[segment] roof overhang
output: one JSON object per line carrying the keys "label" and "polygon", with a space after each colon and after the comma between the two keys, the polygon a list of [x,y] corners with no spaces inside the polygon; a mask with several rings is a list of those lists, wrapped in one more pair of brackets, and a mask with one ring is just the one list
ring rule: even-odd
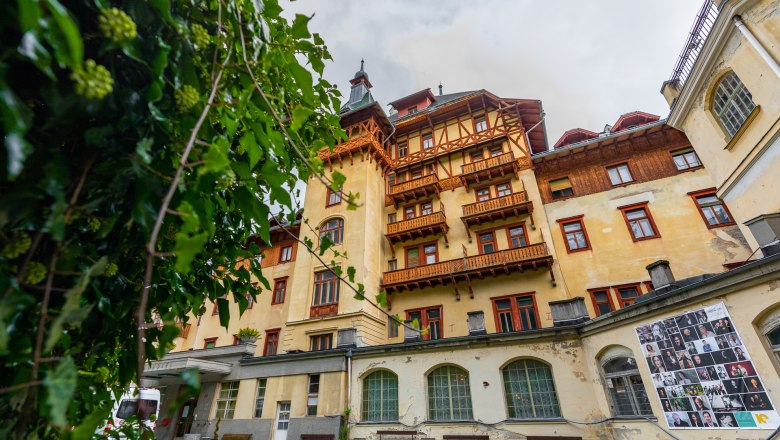
{"label": "roof overhang", "polygon": [[391,130],[392,126],[384,111],[381,107],[378,102],[375,101],[370,104],[360,108],[346,112],[340,115],[340,121],[342,128],[349,126],[370,118],[374,118],[382,129],[387,133]]}
{"label": "roof overhang", "polygon": [[180,375],[182,372],[193,369],[198,370],[202,381],[213,381],[231,373],[233,367],[231,363],[188,357],[189,358],[168,359],[153,361],[144,370],[143,378],[146,380],[156,380],[160,383],[178,383],[182,382]]}
{"label": "roof overhang", "polygon": [[435,101],[435,97],[432,93],[430,87],[411,94],[401,98],[387,104],[398,110],[406,108],[421,101],[425,98],[429,98],[432,102]]}

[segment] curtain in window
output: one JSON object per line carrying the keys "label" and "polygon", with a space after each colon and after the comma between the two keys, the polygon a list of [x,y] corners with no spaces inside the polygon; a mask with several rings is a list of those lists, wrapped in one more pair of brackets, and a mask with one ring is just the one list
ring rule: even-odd
{"label": "curtain in window", "polygon": [[428,377],[429,419],[434,420],[469,420],[473,419],[472,412],[468,371],[452,366],[444,366],[433,371]]}
{"label": "curtain in window", "polygon": [[388,371],[377,371],[367,376],[363,382],[363,407],[362,416],[364,421],[394,421],[398,420],[398,380],[396,375]]}
{"label": "curtain in window", "polygon": [[509,417],[519,419],[546,418],[560,417],[560,412],[551,371],[548,366],[540,362],[532,360],[519,360],[505,367],[503,371],[503,378]]}

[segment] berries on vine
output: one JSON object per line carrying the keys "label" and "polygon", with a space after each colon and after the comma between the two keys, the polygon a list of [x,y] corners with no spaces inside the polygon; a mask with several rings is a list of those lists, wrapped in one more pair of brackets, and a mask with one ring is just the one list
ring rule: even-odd
{"label": "berries on vine", "polygon": [[211,42],[211,38],[207,30],[202,26],[198,24],[193,24],[190,29],[192,40],[197,49],[203,49],[209,46]]}
{"label": "berries on vine", "polygon": [[29,262],[24,268],[21,274],[20,279],[22,283],[30,285],[34,285],[38,284],[43,281],[47,274],[47,270],[43,264],[36,262]]}
{"label": "berries on vine", "polygon": [[26,252],[31,247],[31,239],[27,233],[16,231],[12,238],[3,248],[0,252],[0,256],[9,259],[13,259]]}
{"label": "berries on vine", "polygon": [[72,71],[71,78],[75,83],[75,89],[76,93],[88,99],[100,100],[113,91],[113,80],[109,71],[103,66],[97,64],[94,60],[88,59],[85,63],[85,68]]}
{"label": "berries on vine", "polygon": [[105,37],[116,43],[132,40],[136,38],[137,34],[136,23],[123,11],[116,8],[102,9],[98,20],[99,26]]}
{"label": "berries on vine", "polygon": [[187,85],[183,85],[181,88],[175,91],[175,98],[176,104],[180,112],[185,112],[194,106],[199,102],[200,96],[198,92],[194,87]]}
{"label": "berries on vine", "polygon": [[99,230],[101,226],[101,220],[95,217],[90,217],[87,221],[87,227],[90,231],[95,232]]}
{"label": "berries on vine", "polygon": [[235,174],[232,170],[228,169],[226,173],[217,181],[216,186],[218,190],[224,190],[228,189],[233,186],[236,182],[236,178]]}
{"label": "berries on vine", "polygon": [[111,277],[115,276],[118,272],[118,267],[114,262],[113,264],[112,262],[107,264],[104,270],[103,275],[103,276],[107,277]]}

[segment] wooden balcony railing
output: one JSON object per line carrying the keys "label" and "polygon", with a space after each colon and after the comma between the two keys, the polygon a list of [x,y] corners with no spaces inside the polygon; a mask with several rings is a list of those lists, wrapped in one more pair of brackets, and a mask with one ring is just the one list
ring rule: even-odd
{"label": "wooden balcony railing", "polygon": [[462,165],[462,174],[469,174],[489,169],[495,167],[507,164],[511,164],[515,160],[512,151],[496,156],[490,157],[486,159]]}
{"label": "wooden balcony railing", "polygon": [[392,245],[405,240],[409,240],[439,233],[446,233],[449,229],[446,222],[446,217],[442,206],[441,211],[410,219],[403,220],[388,224],[386,236]]}
{"label": "wooden balcony railing", "polygon": [[465,185],[491,179],[498,176],[502,176],[518,172],[520,169],[518,162],[514,159],[514,155],[511,151],[497,156],[490,157],[484,160],[470,163],[462,165],[462,173],[461,178]]}
{"label": "wooden balcony railing", "polygon": [[332,303],[334,304],[314,305],[310,306],[310,317],[313,318],[320,317],[335,316],[338,312],[338,303]]}
{"label": "wooden balcony railing", "polygon": [[531,202],[528,200],[526,191],[521,191],[512,194],[466,205],[463,206],[463,215],[461,218],[467,227],[474,224],[498,220],[531,212],[533,207]]}
{"label": "wooden balcony railing", "polygon": [[417,198],[429,196],[433,194],[438,194],[441,190],[441,185],[436,174],[430,174],[406,182],[402,182],[391,186],[389,195],[395,204],[402,203]]}
{"label": "wooden balcony railing", "polygon": [[444,261],[432,264],[386,272],[383,275],[383,288],[390,293],[404,290],[431,286],[468,279],[473,276],[483,276],[487,274],[509,273],[515,271],[552,265],[552,258],[549,254],[545,242],[518,248],[509,249],[487,254],[483,254]]}

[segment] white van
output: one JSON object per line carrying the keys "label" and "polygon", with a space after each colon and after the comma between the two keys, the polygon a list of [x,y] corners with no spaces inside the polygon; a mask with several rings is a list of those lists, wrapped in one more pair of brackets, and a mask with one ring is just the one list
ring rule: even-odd
{"label": "white van", "polygon": [[116,429],[127,419],[134,415],[138,416],[143,422],[146,427],[154,431],[156,428],[161,402],[161,394],[159,389],[131,387],[128,391],[123,394],[120,399],[116,400],[112,411],[111,416],[105,426],[99,430],[98,434],[105,434],[109,431]]}

